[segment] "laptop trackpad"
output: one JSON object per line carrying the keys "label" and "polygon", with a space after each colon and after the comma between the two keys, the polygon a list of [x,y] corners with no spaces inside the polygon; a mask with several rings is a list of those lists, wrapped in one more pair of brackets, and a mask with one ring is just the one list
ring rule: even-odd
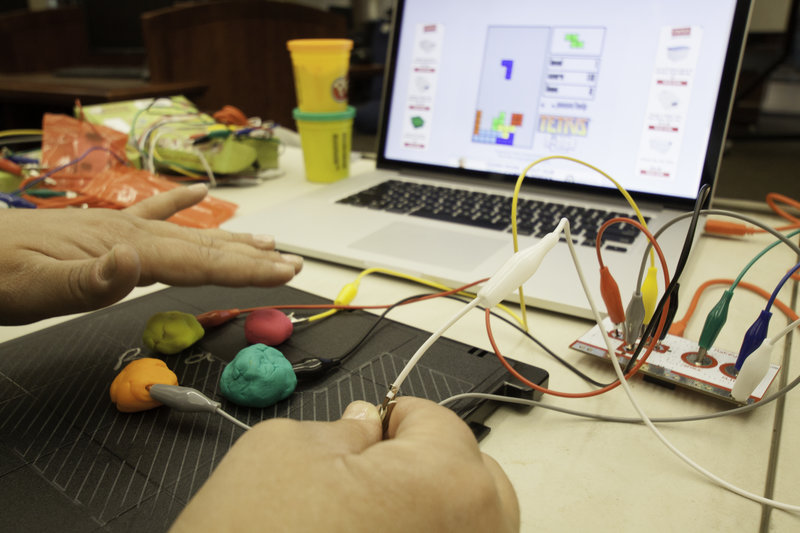
{"label": "laptop trackpad", "polygon": [[470,272],[483,261],[505,246],[511,248],[511,240],[462,233],[441,228],[435,229],[410,223],[396,222],[374,232],[350,245],[351,247],[378,254],[397,257],[406,260],[415,260],[455,270]]}

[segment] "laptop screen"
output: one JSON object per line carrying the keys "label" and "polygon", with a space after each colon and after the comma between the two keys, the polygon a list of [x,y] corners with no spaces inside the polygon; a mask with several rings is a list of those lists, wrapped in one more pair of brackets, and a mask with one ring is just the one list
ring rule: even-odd
{"label": "laptop screen", "polygon": [[[701,183],[713,183],[717,170],[749,12],[750,0],[559,0],[402,0],[398,2],[385,91],[378,166],[457,171],[462,174],[516,177],[529,163],[546,155],[562,155],[577,158],[602,169],[639,197],[686,200],[695,198]],[[610,182],[587,167],[557,158],[532,168],[528,182],[569,187],[573,189],[614,187]]]}

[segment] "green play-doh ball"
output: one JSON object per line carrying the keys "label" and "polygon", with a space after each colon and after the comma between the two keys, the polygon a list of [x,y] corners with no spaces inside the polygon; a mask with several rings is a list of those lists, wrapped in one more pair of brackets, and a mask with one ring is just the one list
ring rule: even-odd
{"label": "green play-doh ball", "polygon": [[193,314],[176,311],[155,313],[148,321],[143,334],[143,342],[147,347],[160,353],[169,355],[177,353],[192,345],[204,336],[204,329]]}
{"label": "green play-doh ball", "polygon": [[263,408],[270,406],[290,396],[297,386],[297,379],[290,363],[279,350],[262,344],[254,344],[243,349],[235,357],[223,370],[220,380],[220,389],[224,397],[232,402],[242,406]]}

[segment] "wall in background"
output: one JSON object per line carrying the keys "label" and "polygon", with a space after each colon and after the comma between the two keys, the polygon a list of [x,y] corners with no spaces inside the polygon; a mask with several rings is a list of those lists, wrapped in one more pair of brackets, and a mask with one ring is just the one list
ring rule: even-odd
{"label": "wall in background", "polygon": [[786,30],[788,23],[788,18],[792,0],[754,0],[753,8],[750,26],[750,33],[779,33]]}

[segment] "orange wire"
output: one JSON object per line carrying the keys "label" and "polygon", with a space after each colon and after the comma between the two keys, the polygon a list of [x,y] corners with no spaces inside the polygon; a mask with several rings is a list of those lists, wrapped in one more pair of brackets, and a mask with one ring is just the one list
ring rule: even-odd
{"label": "orange wire", "polygon": [[[777,231],[785,231],[793,229],[800,228],[800,219],[792,215],[778,205],[778,203],[782,203],[798,209],[800,209],[800,202],[783,194],[771,192],[766,195],[766,203],[775,214],[791,223],[790,224],[773,228]],[[766,230],[759,228],[752,228],[751,233],[765,233]]]}
{"label": "orange wire", "polygon": [[800,227],[800,219],[792,215],[777,205],[777,203],[782,203],[797,209],[800,209],[800,202],[782,194],[772,192],[767,194],[766,198],[766,202],[768,205],[776,214],[794,224],[793,227]]}
{"label": "orange wire", "polygon": [[[609,391],[620,385],[619,379],[606,386],[592,391],[580,393],[570,393],[549,389],[532,382],[523,376],[510,365],[500,351],[495,341],[491,327],[491,310],[487,308],[485,314],[485,320],[488,337],[496,356],[504,367],[515,377],[527,386],[543,393],[566,398],[585,398],[599,395]],[[667,264],[662,250],[651,233],[635,220],[622,217],[618,217],[610,220],[603,224],[598,232],[597,240],[601,239],[602,232],[611,224],[621,221],[632,224],[645,234],[652,244],[659,257],[665,282],[665,287],[669,286],[669,277]],[[639,359],[636,364],[625,376],[627,380],[632,376],[642,367],[657,344],[666,322],[666,313],[662,311],[658,325],[645,352]],[[669,307],[669,297],[664,303],[664,309]],[[613,357],[613,353],[608,356]]]}
{"label": "orange wire", "polygon": [[[782,194],[771,192],[766,195],[766,203],[775,214],[791,223],[790,224],[773,228],[777,231],[785,231],[800,228],[800,219],[794,216],[778,205],[779,202],[800,210],[800,202],[794,199]],[[725,222],[719,221],[715,219],[710,219],[706,224],[706,230],[713,234],[732,235],[740,236],[747,234],[764,233],[767,231],[759,227],[754,227],[739,223]],[[793,276],[793,279],[800,279],[798,276]]]}
{"label": "orange wire", "polygon": [[[702,293],[709,287],[713,285],[723,285],[730,286],[734,283],[734,279],[720,279],[709,280],[700,285],[696,291],[682,319],[674,322],[669,331],[669,334],[682,337],[688,324],[688,322],[695,311]],[[762,288],[747,282],[740,281],[738,286],[751,291],[761,296],[768,301],[772,294]],[[791,308],[780,300],[776,299],[773,304],[779,309],[792,321],[798,320],[798,316]]]}

